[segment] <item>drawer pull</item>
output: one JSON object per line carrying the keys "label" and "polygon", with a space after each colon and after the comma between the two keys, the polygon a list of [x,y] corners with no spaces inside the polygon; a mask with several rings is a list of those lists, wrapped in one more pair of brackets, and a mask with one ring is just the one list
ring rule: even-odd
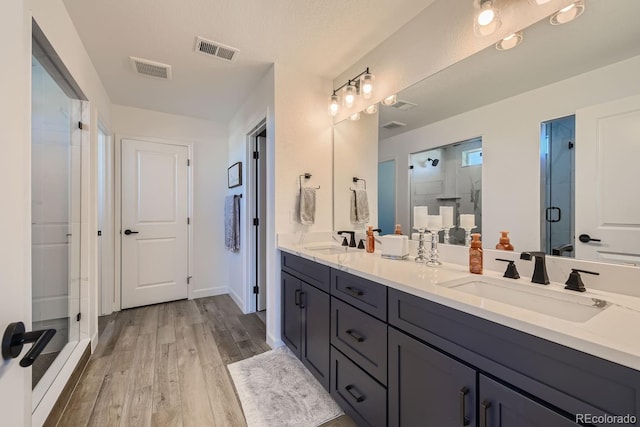
{"label": "drawer pull", "polygon": [[491,402],[488,400],[484,400],[481,404],[481,412],[480,427],[487,427],[487,424],[488,410],[491,406]]}
{"label": "drawer pull", "polygon": [[347,330],[346,329],[346,333],[358,342],[360,343],[365,341],[366,338],[357,332],[351,329]]}
{"label": "drawer pull", "polygon": [[460,422],[462,426],[468,426],[470,422],[469,418],[466,417],[466,396],[468,395],[469,391],[468,386],[467,388],[466,386],[461,389],[459,394],[460,402]]}
{"label": "drawer pull", "polygon": [[294,295],[294,302],[296,306],[300,306],[300,297],[301,291],[300,289],[296,289]]}
{"label": "drawer pull", "polygon": [[363,402],[366,398],[354,385],[346,385],[345,390],[359,403]]}
{"label": "drawer pull", "polygon": [[349,286],[348,286],[344,289],[353,295],[359,297],[364,295],[364,293],[363,291],[353,287]]}

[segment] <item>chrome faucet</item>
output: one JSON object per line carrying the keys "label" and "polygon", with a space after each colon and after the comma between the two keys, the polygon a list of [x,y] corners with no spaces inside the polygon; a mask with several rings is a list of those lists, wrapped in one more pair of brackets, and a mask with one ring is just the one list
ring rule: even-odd
{"label": "chrome faucet", "polygon": [[535,263],[534,270],[531,281],[533,283],[541,284],[546,285],[550,284],[546,268],[546,264],[545,253],[540,251],[535,251],[531,252],[521,252],[520,259],[526,260],[530,260],[535,257]]}

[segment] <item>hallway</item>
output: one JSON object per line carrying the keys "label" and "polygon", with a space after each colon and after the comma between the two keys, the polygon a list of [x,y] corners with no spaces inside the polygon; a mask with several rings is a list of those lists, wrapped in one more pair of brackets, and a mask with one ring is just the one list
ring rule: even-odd
{"label": "hallway", "polygon": [[[265,324],[254,314],[243,315],[228,294],[189,301],[185,300],[127,310],[100,318],[100,340],[58,425],[66,427],[95,426],[197,426],[246,426],[242,410],[226,365],[269,350],[265,340]],[[324,426],[341,427],[353,426],[348,417],[344,416]]]}

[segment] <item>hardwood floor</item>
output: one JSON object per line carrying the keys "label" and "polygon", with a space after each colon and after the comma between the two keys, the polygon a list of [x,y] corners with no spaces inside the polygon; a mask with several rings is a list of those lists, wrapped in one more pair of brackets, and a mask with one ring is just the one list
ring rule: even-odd
{"label": "hardwood floor", "polygon": [[[239,401],[226,365],[261,353],[270,349],[265,340],[265,325],[255,314],[243,315],[228,295],[191,300],[186,300],[126,310],[101,318],[99,322],[100,340],[58,424],[63,427],[98,426],[184,426],[218,426],[241,427],[246,425]],[[350,427],[356,425],[345,415],[322,427]]]}

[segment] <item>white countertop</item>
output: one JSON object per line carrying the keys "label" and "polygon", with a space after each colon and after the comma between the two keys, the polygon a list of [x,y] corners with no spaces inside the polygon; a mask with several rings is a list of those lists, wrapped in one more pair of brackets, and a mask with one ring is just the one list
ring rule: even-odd
{"label": "white countertop", "polygon": [[[279,239],[278,248],[282,250],[390,287],[476,316],[640,371],[640,298],[592,289],[578,295],[604,300],[612,304],[607,309],[585,322],[573,322],[448,288],[438,284],[453,280],[479,277],[468,272],[467,266],[447,263],[435,268],[418,263],[411,257],[405,260],[382,259],[379,252],[370,254],[362,250],[351,249],[345,253],[335,254],[323,254],[305,248],[306,245],[295,243],[286,239]],[[522,277],[513,281],[514,286],[533,287],[538,291],[542,285],[530,284],[530,278]],[[543,289],[575,295],[579,293],[564,289],[564,284],[552,283]],[[483,277],[502,278],[502,272],[489,271],[485,269]]]}

